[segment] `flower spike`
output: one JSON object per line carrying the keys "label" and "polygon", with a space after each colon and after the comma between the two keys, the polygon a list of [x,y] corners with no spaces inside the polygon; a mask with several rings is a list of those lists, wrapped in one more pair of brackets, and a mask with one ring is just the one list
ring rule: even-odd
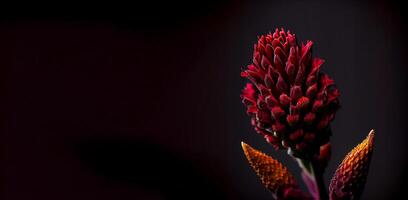
{"label": "flower spike", "polygon": [[359,199],[363,191],[366,180],[373,151],[374,139],[374,130],[371,130],[366,139],[357,146],[349,153],[347,154],[345,158],[339,166],[334,175],[332,179],[329,187],[330,197],[331,200],[348,199]]}
{"label": "flower spike", "polygon": [[310,197],[306,195],[300,190],[296,181],[294,177],[283,164],[269,156],[253,148],[249,145],[243,142],[242,143],[242,147],[246,157],[248,160],[251,166],[261,180],[265,187],[271,191],[276,199],[309,199]]}
{"label": "flower spike", "polygon": [[253,61],[248,67],[241,72],[241,76],[250,81],[243,90],[241,96],[242,102],[247,106],[247,113],[251,118],[251,122],[257,132],[262,135],[265,139],[277,149],[286,149],[294,156],[302,159],[318,155],[320,147],[328,142],[331,133],[329,125],[334,118],[339,105],[338,101],[339,93],[332,79],[320,71],[321,65],[325,62],[321,59],[312,56],[312,42],[308,41],[304,44],[299,45],[294,34],[289,31],[276,29],[274,33],[260,36],[254,46]]}

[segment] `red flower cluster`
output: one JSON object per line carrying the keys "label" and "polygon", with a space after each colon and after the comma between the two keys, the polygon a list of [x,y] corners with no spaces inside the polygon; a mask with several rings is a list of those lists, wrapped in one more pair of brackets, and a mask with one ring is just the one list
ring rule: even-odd
{"label": "red flower cluster", "polygon": [[329,123],[334,119],[335,113],[339,106],[338,100],[339,92],[334,85],[334,81],[326,74],[320,72],[320,68],[324,61],[321,58],[312,58],[312,42],[308,41],[300,46],[297,43],[295,36],[288,31],[280,30],[276,29],[276,31],[265,36],[260,36],[258,42],[254,47],[253,62],[241,74],[241,76],[249,79],[252,83],[248,83],[243,90],[241,97],[243,102],[247,107],[247,112],[251,117],[251,122],[257,132],[264,136],[266,140],[276,148],[288,149],[291,154],[297,157],[301,157],[318,154],[319,147],[328,142],[331,133]]}

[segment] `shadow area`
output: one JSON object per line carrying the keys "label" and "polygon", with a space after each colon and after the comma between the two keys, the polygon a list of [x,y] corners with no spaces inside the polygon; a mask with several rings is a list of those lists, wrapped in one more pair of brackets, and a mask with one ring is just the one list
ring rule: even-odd
{"label": "shadow area", "polygon": [[157,192],[166,199],[227,199],[226,194],[218,188],[216,184],[201,168],[206,166],[198,167],[196,163],[168,151],[156,144],[143,140],[134,141],[126,140],[113,140],[99,139],[97,140],[83,140],[74,144],[74,152],[84,166],[93,172],[105,178],[107,182],[112,183],[117,182],[124,183],[145,189],[151,191]]}

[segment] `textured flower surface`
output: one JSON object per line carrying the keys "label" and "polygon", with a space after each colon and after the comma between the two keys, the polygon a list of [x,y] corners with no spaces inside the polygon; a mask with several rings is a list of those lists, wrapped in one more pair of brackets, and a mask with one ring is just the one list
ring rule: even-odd
{"label": "textured flower surface", "polygon": [[334,175],[332,179],[329,187],[330,197],[331,200],[346,199],[359,199],[363,191],[369,169],[370,162],[373,150],[374,138],[374,131],[372,130],[364,141],[354,148],[345,158],[339,166]]}
{"label": "textured flower surface", "polygon": [[264,136],[266,140],[278,149],[288,149],[289,153],[297,157],[302,157],[317,155],[320,147],[328,142],[331,133],[329,124],[334,118],[339,105],[338,100],[339,92],[334,85],[334,81],[326,74],[320,72],[320,68],[324,61],[321,58],[312,58],[312,42],[308,40],[306,44],[298,45],[294,34],[289,31],[279,30],[277,28],[275,32],[259,37],[258,43],[254,45],[253,62],[240,75],[248,79],[252,82],[247,84],[242,93],[241,97],[243,102],[247,107],[247,112],[251,117],[251,123],[257,132]]}
{"label": "textured flower surface", "polygon": [[262,183],[271,191],[275,191],[281,187],[297,187],[296,181],[293,175],[289,172],[287,168],[278,161],[263,153],[242,142],[242,147],[247,158],[250,164],[257,174],[261,179]]}
{"label": "textured flower surface", "polygon": [[276,199],[310,199],[311,197],[305,194],[300,190],[296,181],[293,175],[289,172],[287,168],[278,161],[267,155],[261,152],[242,142],[242,147],[245,154],[251,166],[259,177],[266,188],[270,190],[273,194]]}

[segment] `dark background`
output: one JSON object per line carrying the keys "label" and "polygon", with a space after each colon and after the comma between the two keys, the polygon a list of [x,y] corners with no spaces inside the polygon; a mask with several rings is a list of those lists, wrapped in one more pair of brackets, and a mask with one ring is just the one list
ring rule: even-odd
{"label": "dark background", "polygon": [[259,136],[254,133],[239,97],[246,80],[240,79],[240,72],[251,60],[253,43],[257,42],[257,36],[272,31],[277,27],[284,27],[296,33],[299,41],[314,40],[314,54],[327,60],[323,68],[336,82],[341,92],[341,108],[332,126],[333,156],[326,173],[326,184],[346,153],[362,140],[373,127],[377,131],[374,155],[363,199],[396,199],[407,190],[407,132],[403,129],[407,119],[407,56],[407,28],[403,14],[406,10],[402,4],[386,1],[266,1],[262,2],[244,1],[209,1],[200,0],[187,3],[179,1],[162,2],[150,1],[140,5],[113,1],[106,3],[62,2],[58,5],[37,2],[30,4],[17,2],[0,7],[0,76],[1,156],[0,199],[10,200],[121,199],[272,199],[250,168],[241,150],[240,140],[264,151],[288,165],[296,175],[299,171],[295,163],[282,152],[276,152]]}

